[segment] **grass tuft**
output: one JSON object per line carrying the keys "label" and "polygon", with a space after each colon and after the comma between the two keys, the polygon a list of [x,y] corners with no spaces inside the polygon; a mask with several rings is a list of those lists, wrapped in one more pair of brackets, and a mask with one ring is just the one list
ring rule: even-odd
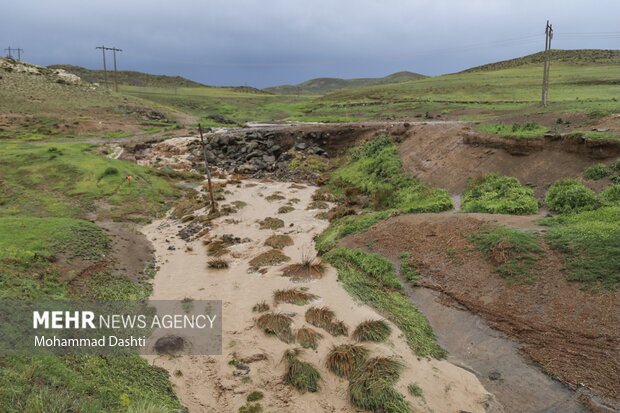
{"label": "grass tuft", "polygon": [[462,198],[462,209],[466,212],[476,212],[498,214],[505,214],[524,215],[535,214],[538,210],[538,202],[535,197],[532,189],[523,185],[515,177],[501,176],[491,173],[474,180],[470,180]]}
{"label": "grass tuft", "polygon": [[369,352],[366,348],[360,345],[352,344],[341,344],[343,345],[333,346],[327,355],[326,366],[330,371],[340,377],[347,378],[365,361]]}
{"label": "grass tuft", "polygon": [[263,253],[253,258],[249,263],[253,268],[259,268],[265,266],[274,266],[282,264],[286,262],[290,261],[290,257],[286,256],[279,250],[274,249]]}
{"label": "grass tuft", "polygon": [[486,227],[479,232],[472,235],[472,240],[478,247],[491,261],[497,268],[498,273],[503,277],[515,282],[530,282],[533,280],[532,269],[540,257],[543,250],[535,234],[525,231],[504,227]]}
{"label": "grass tuft", "polygon": [[269,311],[270,307],[265,301],[263,301],[256,304],[252,307],[252,311],[255,312],[264,312]]}
{"label": "grass tuft", "polygon": [[287,350],[282,358],[287,364],[286,373],[284,377],[284,381],[298,390],[303,393],[308,392],[318,392],[320,388],[320,383],[321,377],[319,371],[310,363],[302,361],[298,358],[301,353],[301,349],[297,349],[293,350]]}
{"label": "grass tuft", "polygon": [[284,227],[284,221],[278,218],[268,217],[263,220],[259,222],[259,228],[262,229],[269,229],[273,230],[278,229]]}
{"label": "grass tuft", "polygon": [[260,316],[256,322],[257,327],[264,331],[267,334],[274,335],[282,341],[286,343],[292,343],[294,340],[293,334],[291,330],[292,319],[284,314],[276,313],[268,313]]}
{"label": "grass tuft", "polygon": [[557,181],[550,186],[545,196],[545,200],[550,210],[559,213],[569,213],[593,210],[599,207],[599,203],[596,194],[582,183],[576,180],[565,178]]}
{"label": "grass tuft", "polygon": [[351,401],[356,407],[373,411],[381,410],[392,413],[411,413],[410,407],[404,396],[394,389],[393,386],[398,380],[401,372],[404,366],[392,358],[376,357],[368,360],[357,370],[350,376],[349,391]]}
{"label": "grass tuft", "polygon": [[273,294],[275,303],[277,304],[283,302],[299,305],[305,305],[319,298],[318,296],[304,291],[295,287],[290,289],[276,290]]}
{"label": "grass tuft", "polygon": [[391,332],[391,328],[387,322],[383,320],[368,320],[359,324],[355,329],[352,337],[357,341],[361,341],[382,342],[386,340],[389,336]]}
{"label": "grass tuft", "polygon": [[305,316],[305,320],[310,324],[320,328],[325,328],[332,322],[335,317],[335,313],[330,308],[326,307],[311,307],[306,311]]}
{"label": "grass tuft", "polygon": [[264,245],[277,249],[281,250],[285,247],[294,245],[293,240],[290,236],[286,235],[280,235],[274,234],[265,240]]}
{"label": "grass tuft", "polygon": [[303,327],[298,330],[297,329],[296,338],[299,343],[303,348],[307,348],[316,349],[318,346],[318,341],[323,338],[323,335],[316,331],[307,327]]}
{"label": "grass tuft", "polygon": [[229,266],[228,261],[219,258],[215,258],[210,260],[209,260],[207,264],[208,268],[215,269],[227,269]]}

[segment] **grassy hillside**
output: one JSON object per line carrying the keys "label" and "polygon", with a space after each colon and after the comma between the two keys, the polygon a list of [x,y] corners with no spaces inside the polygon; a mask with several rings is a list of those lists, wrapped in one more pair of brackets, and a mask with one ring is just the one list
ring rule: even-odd
{"label": "grassy hillside", "polygon": [[312,79],[296,85],[283,85],[263,89],[272,93],[285,95],[290,94],[322,95],[334,91],[342,89],[396,83],[419,79],[426,76],[406,71],[402,71],[380,78],[365,78],[351,79],[329,78],[320,78]]}
{"label": "grassy hillside", "polygon": [[[561,50],[558,49],[550,51],[549,56],[551,62],[559,62],[578,65],[605,64],[612,64],[620,62],[620,50],[581,49],[573,50]],[[513,59],[483,65],[471,68],[464,71],[462,73],[497,70],[510,68],[533,64],[541,64],[547,58],[543,51],[537,53]]]}
{"label": "grassy hillside", "polygon": [[[206,85],[178,76],[171,76],[150,74],[134,71],[127,71],[121,70],[116,73],[116,80],[121,84],[147,87],[151,86],[156,87],[201,87]],[[89,69],[78,66],[62,64],[47,66],[51,69],[63,69],[78,76],[83,80],[92,83],[104,84],[105,80],[105,75],[103,70],[97,70]],[[108,81],[112,84],[115,76],[114,72],[108,69]]]}

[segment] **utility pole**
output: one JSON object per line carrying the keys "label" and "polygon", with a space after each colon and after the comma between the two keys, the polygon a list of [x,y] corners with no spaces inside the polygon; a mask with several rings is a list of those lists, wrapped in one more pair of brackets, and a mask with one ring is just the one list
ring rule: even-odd
{"label": "utility pole", "polygon": [[207,154],[206,143],[204,139],[202,126],[199,122],[198,127],[200,135],[201,143],[203,150],[203,154],[205,166],[205,172],[207,176],[208,184],[208,188],[210,196],[211,204],[211,212],[213,213],[217,212],[217,209],[212,185],[211,176],[207,158]]}
{"label": "utility pole", "polygon": [[98,46],[100,47],[96,47],[96,49],[101,49],[102,51],[103,63],[104,75],[104,79],[106,87],[107,88],[108,87],[107,72],[106,61],[106,57],[105,53],[107,48],[104,46]]}
{"label": "utility pole", "polygon": [[117,50],[118,52],[122,52],[122,50],[114,47],[110,48],[107,48],[107,50],[112,50],[113,52],[114,73],[114,79],[115,87],[115,91],[118,92],[118,86],[117,71],[116,54]]}
{"label": "utility pole", "polygon": [[8,57],[11,58],[13,58],[12,52],[17,52],[17,60],[20,61],[21,59],[21,53],[25,52],[24,51],[24,49],[18,48],[13,48],[9,46],[10,47],[3,49],[8,53]]}
{"label": "utility pole", "polygon": [[548,104],[549,74],[550,70],[550,59],[551,41],[553,37],[553,29],[551,24],[547,21],[545,32],[546,37],[545,42],[544,63],[544,67],[542,89],[542,103],[545,108]]}

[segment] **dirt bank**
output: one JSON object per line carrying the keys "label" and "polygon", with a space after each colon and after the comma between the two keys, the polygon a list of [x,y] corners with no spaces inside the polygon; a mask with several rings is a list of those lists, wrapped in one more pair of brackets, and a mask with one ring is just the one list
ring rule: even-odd
{"label": "dirt bank", "polygon": [[401,136],[402,142],[399,149],[401,158],[407,171],[425,181],[454,193],[461,194],[465,188],[468,178],[475,177],[491,172],[516,177],[522,182],[533,186],[537,196],[542,197],[549,184],[563,177],[578,177],[583,175],[584,170],[598,159],[620,156],[620,144],[607,149],[602,143],[587,143],[570,140],[553,141],[548,139],[534,140],[522,139],[518,140],[485,136],[473,133],[465,126],[456,124],[430,124],[413,126]]}
{"label": "dirt bank", "polygon": [[[151,357],[150,361],[167,369],[182,401],[193,412],[234,412],[243,405],[248,392],[259,390],[266,394],[261,403],[267,412],[356,412],[348,401],[347,382],[328,372],[324,366],[326,354],[332,345],[351,341],[346,337],[334,337],[321,330],[323,337],[316,351],[306,349],[302,357],[316,366],[322,374],[321,390],[317,393],[301,394],[282,381],[285,365],[280,361],[285,350],[294,347],[264,333],[255,327],[255,318],[259,315],[251,310],[255,304],[264,300],[276,311],[292,314],[294,329],[304,326],[304,312],[311,305],[327,305],[335,311],[337,317],[351,329],[361,321],[381,318],[374,310],[353,300],[338,283],[336,271],[329,266],[321,279],[307,282],[294,282],[280,275],[283,265],[267,267],[264,273],[249,270],[249,261],[271,248],[264,245],[265,240],[273,234],[289,235],[294,243],[281,249],[291,259],[290,263],[300,262],[303,254],[314,254],[312,237],[327,227],[327,222],[314,217],[320,210],[307,210],[315,188],[280,182],[245,181],[237,186],[227,185],[226,203],[240,202],[238,211],[215,220],[208,237],[215,240],[226,234],[249,240],[231,245],[224,257],[230,266],[223,270],[207,269],[208,255],[201,239],[187,244],[176,236],[182,223],[171,219],[161,220],[145,227],[144,232],[154,245],[160,270],[155,277],[153,299],[222,299],[224,313],[223,356],[199,356],[172,358]],[[473,374],[446,361],[418,359],[406,344],[400,331],[392,324],[392,333],[387,343],[367,345],[373,354],[397,356],[407,365],[396,387],[409,400],[416,412],[467,412],[502,411]],[[305,286],[308,292],[320,297],[314,303],[303,306],[273,302],[273,290]],[[233,359],[242,360],[247,358],[259,359],[251,364],[249,374],[239,376],[228,362]],[[275,230],[261,229],[257,222],[269,216],[284,220],[284,226]],[[410,396],[406,388],[410,383],[417,383],[424,393],[424,398]],[[278,209],[294,198],[292,212],[277,214]],[[266,198],[276,193],[284,199],[276,197]]]}
{"label": "dirt bank", "polygon": [[532,284],[512,285],[500,278],[494,267],[470,242],[468,236],[492,219],[496,223],[522,228],[537,229],[532,217],[508,217],[471,214],[446,213],[409,215],[396,217],[373,227],[367,233],[349,237],[343,241],[345,245],[363,248],[373,244],[373,250],[392,258],[402,251],[411,252],[413,262],[423,277],[423,285],[447,296],[474,313],[478,314],[493,327],[517,339],[523,352],[542,367],[547,373],[575,388],[584,387],[608,398],[620,400],[620,293],[611,291],[592,292],[583,289],[580,284],[567,282],[562,272],[563,264],[560,257],[553,251],[546,248],[544,260],[539,261],[534,271],[535,279]]}

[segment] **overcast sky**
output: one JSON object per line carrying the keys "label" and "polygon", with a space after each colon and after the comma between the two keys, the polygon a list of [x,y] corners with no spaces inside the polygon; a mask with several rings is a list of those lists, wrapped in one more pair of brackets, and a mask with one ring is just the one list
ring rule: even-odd
{"label": "overcast sky", "polygon": [[544,49],[544,30],[546,19],[550,19],[555,29],[554,48],[620,48],[620,0],[177,0],[173,1],[137,0],[21,0],[4,2],[0,11],[0,46],[22,47],[25,51],[23,60],[42,65],[65,63],[101,69],[101,53],[94,48],[98,45],[113,46],[123,49],[118,61],[119,68],[162,74],[180,75],[211,85],[251,85],[259,87],[298,82],[317,77],[377,77],[404,70],[433,75],[458,71],[472,66],[532,53]]}

